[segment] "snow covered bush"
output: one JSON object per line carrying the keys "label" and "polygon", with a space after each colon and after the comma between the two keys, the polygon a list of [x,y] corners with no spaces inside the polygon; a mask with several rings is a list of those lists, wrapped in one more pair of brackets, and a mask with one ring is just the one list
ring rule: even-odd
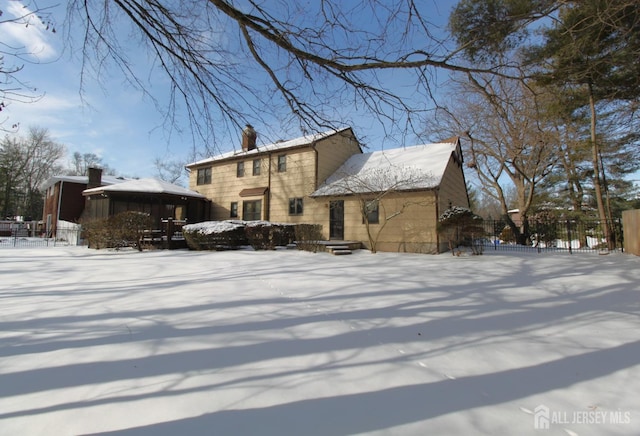
{"label": "snow covered bush", "polygon": [[278,246],[285,246],[293,242],[295,238],[295,225],[289,224],[272,223],[267,221],[256,221],[227,220],[223,221],[212,221],[186,225],[181,230],[189,248],[193,250],[217,250],[236,249],[242,246],[250,245],[256,250],[274,249]]}
{"label": "snow covered bush", "polygon": [[457,206],[453,206],[440,215],[438,225],[438,232],[447,239],[449,248],[455,256],[455,247],[459,245],[466,245],[471,247],[472,253],[478,255],[483,253],[483,244],[478,242],[485,236],[482,218],[474,213],[468,208]]}
{"label": "snow covered bush", "polygon": [[182,229],[182,232],[188,247],[193,250],[217,250],[234,249],[247,244],[247,239],[245,235],[245,222],[238,220],[228,220],[224,221],[211,221],[185,225]]}

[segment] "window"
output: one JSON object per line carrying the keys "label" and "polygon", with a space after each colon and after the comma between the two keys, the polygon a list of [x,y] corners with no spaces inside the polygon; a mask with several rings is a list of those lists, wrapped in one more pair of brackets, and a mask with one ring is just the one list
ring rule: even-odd
{"label": "window", "polygon": [[252,201],[243,201],[243,215],[242,219],[246,221],[259,220],[261,219],[261,200],[256,200]]}
{"label": "window", "polygon": [[302,215],[303,213],[303,199],[301,198],[290,198],[289,201],[289,215]]}
{"label": "window", "polygon": [[231,202],[230,207],[230,217],[233,218],[237,218],[238,216],[238,203],[236,202]]}
{"label": "window", "polygon": [[211,184],[212,167],[207,167],[209,168],[205,168],[199,169],[197,171],[197,185]]}
{"label": "window", "polygon": [[379,205],[377,200],[372,200],[370,201],[365,201],[363,205],[363,224],[364,222],[365,215],[369,224],[375,224],[379,223]]}
{"label": "window", "polygon": [[253,176],[260,175],[261,171],[261,160],[259,159],[255,159],[253,162]]}
{"label": "window", "polygon": [[278,158],[278,172],[286,172],[286,155],[279,155]]}
{"label": "window", "polygon": [[244,177],[244,162],[238,162],[237,165],[237,177]]}

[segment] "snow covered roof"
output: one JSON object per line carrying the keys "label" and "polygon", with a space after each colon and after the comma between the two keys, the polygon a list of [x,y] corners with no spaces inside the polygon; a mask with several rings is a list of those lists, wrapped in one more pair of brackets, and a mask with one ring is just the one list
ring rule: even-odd
{"label": "snow covered roof", "polygon": [[257,155],[267,152],[277,151],[305,146],[309,145],[317,141],[342,132],[349,130],[351,127],[347,127],[337,130],[331,130],[311,135],[308,135],[285,141],[280,141],[264,145],[258,146],[254,149],[246,151],[242,150],[234,150],[211,157],[186,165],[187,168],[194,166],[210,163],[232,158]]}
{"label": "snow covered roof", "polygon": [[[42,189],[46,189],[54,185],[59,182],[73,183],[80,184],[88,184],[88,176],[76,176],[60,175],[50,177],[43,185]],[[102,175],[101,180],[102,185],[110,185],[123,182],[131,179],[126,178],[106,175]]]}
{"label": "snow covered roof", "polygon": [[106,192],[148,193],[157,194],[167,194],[199,198],[205,198],[205,196],[194,191],[160,180],[152,178],[146,178],[142,179],[137,179],[111,185],[84,190],[82,195],[88,195]]}
{"label": "snow covered roof", "polygon": [[452,138],[450,142],[434,143],[368,153],[353,155],[311,195],[315,197],[320,196],[343,195],[371,192],[383,192],[391,189],[396,190],[404,190],[427,189],[439,186],[448,162],[458,143],[457,138]]}

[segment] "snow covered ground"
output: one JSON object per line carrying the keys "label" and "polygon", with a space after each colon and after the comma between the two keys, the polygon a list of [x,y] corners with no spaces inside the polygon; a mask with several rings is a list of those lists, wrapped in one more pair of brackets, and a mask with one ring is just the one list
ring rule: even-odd
{"label": "snow covered ground", "polygon": [[0,435],[53,435],[100,434],[145,435],[334,435],[369,434],[408,435],[575,435],[640,434],[640,258],[618,254],[487,254],[480,256],[423,255],[357,252],[349,257],[284,250],[266,252],[96,251],[81,247],[9,248],[0,251]]}

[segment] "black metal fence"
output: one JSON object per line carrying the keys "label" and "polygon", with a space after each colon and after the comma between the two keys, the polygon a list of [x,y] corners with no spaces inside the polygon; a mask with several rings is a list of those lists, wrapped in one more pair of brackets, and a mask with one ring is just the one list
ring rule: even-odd
{"label": "black metal fence", "polygon": [[527,226],[518,225],[517,231],[521,233],[520,242],[516,233],[505,221],[497,220],[498,221],[484,220],[484,234],[477,243],[483,244],[485,250],[518,251],[532,251],[540,253],[554,251],[558,251],[570,253],[579,252],[595,252],[617,250],[621,251],[623,247],[623,235],[621,219],[608,220],[606,227],[601,220],[585,219],[579,220],[563,219],[542,221],[538,220],[531,220]]}
{"label": "black metal fence", "polygon": [[14,232],[10,235],[0,236],[0,248],[31,247],[67,246],[82,245],[80,230],[65,230],[64,234],[60,234],[56,237],[36,236],[29,236],[17,231]]}

